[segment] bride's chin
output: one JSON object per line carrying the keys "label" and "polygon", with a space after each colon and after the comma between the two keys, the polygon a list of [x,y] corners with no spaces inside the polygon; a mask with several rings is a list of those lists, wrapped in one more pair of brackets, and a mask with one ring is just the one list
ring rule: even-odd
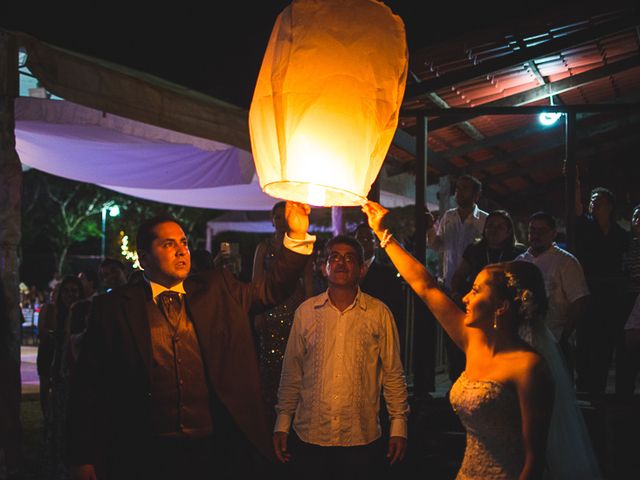
{"label": "bride's chin", "polygon": [[482,329],[486,326],[486,322],[485,322],[481,319],[475,318],[467,314],[464,318],[464,325],[469,328],[478,328]]}

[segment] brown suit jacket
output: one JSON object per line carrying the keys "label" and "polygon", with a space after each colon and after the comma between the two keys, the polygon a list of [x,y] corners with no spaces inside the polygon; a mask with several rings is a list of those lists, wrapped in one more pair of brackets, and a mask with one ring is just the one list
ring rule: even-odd
{"label": "brown suit jacket", "polygon": [[[70,420],[69,461],[74,465],[104,463],[146,443],[152,432],[149,415],[151,396],[149,371],[152,359],[151,339],[145,305],[152,293],[145,281],[126,285],[94,299],[92,311],[75,375],[71,382],[69,416]],[[271,434],[260,390],[258,366],[248,316],[250,310],[279,303],[290,294],[308,258],[284,248],[279,254],[274,268],[264,280],[251,283],[240,282],[228,270],[218,269],[188,278],[185,282],[186,304],[197,334],[212,396],[214,431],[219,434],[221,429],[236,429],[265,457],[272,458]]]}

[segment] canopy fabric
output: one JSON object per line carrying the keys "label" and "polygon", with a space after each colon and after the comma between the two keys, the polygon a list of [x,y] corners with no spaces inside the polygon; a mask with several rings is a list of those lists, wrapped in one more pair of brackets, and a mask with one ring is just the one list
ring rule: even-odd
{"label": "canopy fabric", "polygon": [[70,179],[115,187],[139,188],[196,189],[247,183],[252,179],[253,170],[251,155],[247,152],[220,143],[170,131],[131,120],[106,114],[65,101],[53,101],[31,98],[17,98],[16,103],[16,136],[18,153],[23,162],[33,168]]}
{"label": "canopy fabric", "polygon": [[[103,112],[66,101],[21,97],[15,101],[16,121],[16,148],[23,164],[51,174],[78,181],[96,184],[121,193],[150,200],[192,207],[231,210],[269,210],[277,200],[263,193],[258,183],[251,153],[216,141],[181,133]],[[381,202],[390,207],[402,206],[412,203],[410,198],[382,191]]]}

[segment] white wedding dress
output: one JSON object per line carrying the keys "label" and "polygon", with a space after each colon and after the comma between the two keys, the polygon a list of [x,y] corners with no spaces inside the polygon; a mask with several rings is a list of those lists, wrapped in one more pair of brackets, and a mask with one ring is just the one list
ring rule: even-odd
{"label": "white wedding dress", "polygon": [[517,396],[513,390],[498,382],[468,379],[464,371],[451,388],[450,400],[453,407],[467,431],[466,447],[463,462],[456,478],[460,480],[483,479],[517,479],[524,463],[524,454],[521,441],[520,416]]}
{"label": "white wedding dress", "polygon": [[[521,434],[521,420],[517,395],[512,389],[498,382],[468,379],[464,372],[451,388],[450,399],[453,407],[467,430],[467,443],[463,461],[457,479],[517,479],[524,464],[524,456]],[[521,334],[545,359],[551,372],[555,386],[554,404],[547,443],[545,478],[556,480],[572,478],[584,480],[602,479],[581,412],[576,404],[575,391],[564,365],[557,343],[545,325],[541,322],[533,329]]]}

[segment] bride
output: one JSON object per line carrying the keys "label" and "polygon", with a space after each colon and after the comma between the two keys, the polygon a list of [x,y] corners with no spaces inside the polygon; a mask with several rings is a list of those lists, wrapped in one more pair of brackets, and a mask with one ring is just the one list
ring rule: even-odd
{"label": "bride", "polygon": [[463,299],[466,309],[466,314],[439,289],[435,280],[422,265],[402,248],[381,224],[388,211],[377,203],[369,202],[362,208],[372,228],[399,272],[428,307],[453,341],[465,352],[467,359],[466,369],[452,387],[450,394],[451,403],[467,430],[467,444],[458,479],[478,479],[587,478],[600,478],[583,423],[575,405],[575,395],[549,333],[540,320],[546,311],[547,302],[543,277],[535,265],[523,262],[511,262],[488,265],[477,276],[471,290]]}

